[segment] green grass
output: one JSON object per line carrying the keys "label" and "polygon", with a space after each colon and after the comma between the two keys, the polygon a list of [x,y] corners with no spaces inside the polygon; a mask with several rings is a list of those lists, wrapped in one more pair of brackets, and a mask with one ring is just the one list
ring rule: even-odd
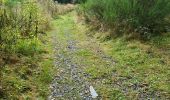
{"label": "green grass", "polygon": [[[8,55],[9,57],[7,64],[3,65],[3,64],[0,66],[1,70],[1,75],[0,80],[1,78],[0,89],[0,98],[11,99],[40,99],[45,100],[49,93],[50,93],[49,89],[49,85],[51,82],[53,78],[55,70],[53,67],[52,51],[52,47],[50,39],[50,34],[47,35],[49,36],[42,36],[43,38],[42,40],[38,39],[34,39],[34,41],[28,40],[20,41],[15,48],[15,53]],[[6,58],[7,56],[3,54],[2,57]],[[46,41],[46,44],[43,44],[42,41]],[[4,62],[4,60],[1,61]]]}
{"label": "green grass", "polygon": [[[170,37],[169,36],[162,37],[162,39],[165,40],[164,42],[160,39],[154,38],[153,40],[157,39],[157,42],[162,43],[157,46],[159,44],[155,43],[157,44],[151,42],[147,43],[142,43],[138,41],[126,41],[122,38],[112,40],[104,43],[104,48],[105,46],[106,50],[105,52],[109,53],[115,60],[116,58],[117,63],[115,67],[115,69],[119,76],[128,77],[132,77],[131,79],[123,83],[124,84],[135,84],[133,83],[142,84],[148,84],[149,86],[149,90],[152,91],[160,91],[162,96],[163,95],[168,97],[170,96],[169,93],[170,93],[169,88],[169,84],[168,79],[169,81],[169,77],[170,69],[169,71],[170,66],[169,45],[169,41],[165,41],[170,39]],[[167,48],[163,51],[161,50],[160,46],[163,46]]]}
{"label": "green grass", "polygon": [[113,88],[101,86],[102,87],[98,87],[98,92],[101,92],[102,97],[106,99],[104,100],[126,100],[126,98],[125,97],[119,89],[115,89],[115,87],[113,90]]}

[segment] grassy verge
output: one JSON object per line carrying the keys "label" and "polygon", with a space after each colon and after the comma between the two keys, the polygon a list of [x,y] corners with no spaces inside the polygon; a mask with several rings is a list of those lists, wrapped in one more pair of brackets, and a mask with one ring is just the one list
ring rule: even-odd
{"label": "grassy verge", "polygon": [[[122,39],[116,39],[109,42],[105,43],[105,49],[109,54],[113,56],[114,59],[116,59],[117,63],[115,67],[115,69],[119,77],[115,80],[116,77],[113,77],[113,82],[118,80],[122,77],[127,78],[127,80],[123,82],[122,86],[123,85],[128,86],[132,84],[137,84],[137,90],[147,89],[144,91],[149,91],[149,93],[159,91],[162,97],[170,97],[169,93],[170,93],[169,81],[169,77],[170,69],[169,71],[170,65],[170,63],[169,48],[165,48],[168,50],[162,49],[164,48],[159,48],[156,46],[151,45],[148,43],[142,43],[138,41],[128,41],[130,42],[125,41]],[[169,37],[162,37],[165,39],[169,39],[165,42],[167,42],[169,46],[168,40],[170,39]],[[129,95],[129,96],[133,97],[130,92]],[[133,93],[135,90],[130,91]],[[160,41],[162,40],[157,40]]]}
{"label": "grassy verge", "polygon": [[[86,49],[79,53],[84,59],[89,59],[82,63],[86,63],[86,68],[84,69],[87,73],[91,75],[91,80],[95,82],[99,80],[100,82],[96,85],[98,93],[105,99],[118,99],[122,100],[127,99],[152,98],[161,99],[170,99],[170,87],[169,83],[170,77],[170,41],[170,35],[168,34],[163,36],[153,37],[150,41],[146,42],[142,42],[137,40],[131,40],[129,41],[124,38],[115,38],[110,40],[106,40],[101,38],[110,33],[104,32],[100,32],[88,30],[90,28],[83,23],[79,23],[78,26],[79,31],[77,34],[77,39],[81,40],[80,44]],[[113,67],[106,62],[101,60],[100,56],[100,51],[102,51],[107,55],[110,55],[116,63]],[[86,38],[93,39],[96,43],[90,43],[84,40],[88,39]],[[91,51],[99,51],[96,55]],[[99,46],[97,49],[96,44],[97,43]],[[94,37],[95,38],[91,38],[91,36]],[[90,37],[86,36],[89,35]]]}
{"label": "grassy verge", "polygon": [[31,40],[25,40],[20,42],[15,48],[17,52],[18,53],[8,54],[1,53],[0,61],[1,65],[0,67],[1,71],[0,70],[1,75],[0,80],[0,99],[19,99],[23,100],[28,99],[46,99],[47,96],[49,92],[49,85],[53,77],[54,73],[52,55],[52,48],[50,38],[49,36],[41,36],[41,40],[39,39]]}
{"label": "grassy verge", "polygon": [[[99,40],[99,42],[102,46],[105,53],[112,56],[112,57],[116,62],[116,66],[115,64],[114,68],[110,67],[110,71],[114,71],[116,75],[114,75],[111,77],[105,79],[109,79],[109,84],[118,84],[120,85],[118,89],[120,91],[129,99],[136,98],[136,99],[140,96],[141,96],[142,92],[146,93],[146,97],[153,98],[149,96],[153,96],[151,95],[154,94],[153,97],[157,98],[157,100],[160,95],[160,99],[166,99],[170,98],[170,87],[169,83],[170,77],[169,79],[170,67],[170,51],[170,44],[169,39],[170,41],[170,35],[165,35],[167,36],[156,37],[152,38],[152,40],[144,43],[136,40],[127,41],[127,40],[123,38],[119,38],[113,39],[109,41],[101,42],[101,40]],[[96,72],[96,68],[90,68],[90,73],[92,73],[97,74]],[[99,71],[103,71],[101,72],[94,76],[99,76],[107,69]],[[108,92],[103,94],[105,94],[106,95],[110,90],[108,90]],[[98,68],[99,69],[105,69],[103,68]],[[103,67],[105,66],[100,66]],[[157,95],[158,97],[155,96]]]}

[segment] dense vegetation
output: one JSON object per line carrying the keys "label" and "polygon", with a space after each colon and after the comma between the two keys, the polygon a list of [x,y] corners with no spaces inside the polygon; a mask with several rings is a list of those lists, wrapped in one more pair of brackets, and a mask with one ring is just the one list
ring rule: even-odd
{"label": "dense vegetation", "polygon": [[[30,97],[34,98],[39,95],[38,97],[45,96],[48,91],[47,87],[41,87],[47,85],[50,79],[50,75],[51,71],[46,69],[51,68],[53,62],[49,59],[43,59],[41,55],[49,55],[47,50],[45,50],[44,46],[43,41],[46,41],[47,36],[45,36],[45,31],[50,28],[50,24],[51,16],[54,11],[54,7],[53,1],[49,0],[42,0],[38,2],[37,0],[1,0],[0,3],[0,98],[8,99],[18,99],[18,98],[25,99]],[[38,94],[35,93],[39,90]],[[50,48],[47,45],[46,48]],[[23,96],[21,98],[21,93]],[[46,61],[44,64],[44,60]]]}
{"label": "dense vegetation", "polygon": [[111,35],[115,34],[121,36],[125,34],[129,37],[132,37],[146,39],[150,39],[152,36],[167,32],[167,30],[170,26],[169,16],[170,14],[170,1],[168,0],[119,0],[87,0],[86,4],[82,4],[81,10],[83,10],[83,14],[85,15],[86,19],[93,22],[93,23],[97,23],[98,26],[100,24],[95,21],[98,20],[98,21],[103,24],[100,26],[104,27],[102,26],[112,29],[112,33]]}
{"label": "dense vegetation", "polygon": [[[22,50],[19,49],[23,49],[25,48],[21,46],[24,42],[22,41],[27,41],[26,43],[30,44],[29,45],[36,45],[36,43],[32,43],[27,42],[36,39],[39,33],[43,33],[49,26],[49,21],[50,19],[48,15],[44,16],[42,12],[43,9],[40,8],[36,1],[32,2],[29,2],[26,0],[19,2],[19,0],[12,1],[10,0],[6,0],[6,1],[1,3],[0,16],[1,16],[0,19],[1,23],[0,28],[1,28],[0,35],[1,50],[5,50],[5,52],[26,52]],[[33,53],[36,48],[37,47],[33,48],[31,46],[32,52]]]}

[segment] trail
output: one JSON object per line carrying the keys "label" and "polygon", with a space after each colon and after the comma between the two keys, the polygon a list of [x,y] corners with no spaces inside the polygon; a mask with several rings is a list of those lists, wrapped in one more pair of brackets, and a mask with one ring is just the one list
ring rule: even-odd
{"label": "trail", "polygon": [[55,78],[52,83],[51,87],[52,91],[52,94],[50,98],[61,99],[65,99],[72,100],[79,99],[83,98],[87,100],[91,100],[92,99],[89,92],[89,87],[90,85],[86,79],[87,74],[82,72],[80,64],[79,66],[76,61],[73,60],[77,59],[74,57],[74,53],[79,49],[76,46],[77,41],[73,40],[72,39],[70,35],[73,35],[70,33],[70,29],[65,28],[66,30],[64,33],[64,37],[67,39],[63,41],[67,44],[63,45],[59,40],[58,42],[57,37],[55,40],[57,41],[56,44],[58,44],[55,49],[57,52],[55,56],[56,56],[56,60],[55,64],[58,69],[59,69],[59,73]]}
{"label": "trail", "polygon": [[[79,38],[75,37],[77,36],[76,31],[79,32],[79,31],[75,25],[76,24],[74,18],[75,17],[69,17],[72,15],[65,17],[61,17],[55,22],[57,23],[56,28],[57,29],[53,33],[53,43],[55,50],[54,49],[55,55],[54,54],[55,63],[54,61],[55,66],[58,70],[58,73],[52,83],[50,87],[51,91],[51,93],[48,99],[51,100],[98,100],[102,98],[99,96],[95,99],[92,98],[90,91],[90,86],[93,86],[95,89],[95,81],[91,82],[90,79],[91,75],[84,71],[85,67],[90,67],[86,64],[88,60],[92,60],[83,58],[83,55],[78,55],[82,50],[86,50],[88,48],[93,49],[90,47],[92,42],[94,46],[95,45],[98,46],[98,44],[95,44],[95,42],[89,39],[86,39],[82,42],[87,42],[87,43],[84,47],[80,45],[82,41],[77,39]],[[98,55],[94,53],[101,52],[99,53],[99,57],[104,60],[105,60],[111,64],[114,64],[114,61],[103,53],[102,52],[98,47],[98,51],[94,49],[93,50],[95,51],[91,51],[89,52],[93,52],[95,56]],[[85,46],[90,45],[87,47]]]}
{"label": "trail", "polygon": [[[153,99],[160,99],[159,92],[154,92],[146,91],[144,90],[150,87],[146,86],[141,86],[138,84],[132,84],[128,83],[131,79],[135,79],[135,77],[130,77],[122,76],[116,71],[115,67],[116,61],[110,56],[104,52],[104,49],[97,40],[94,39],[87,36],[86,26],[82,23],[77,20],[76,12],[74,11],[67,14],[59,16],[53,23],[54,25],[54,29],[52,33],[53,37],[54,57],[54,64],[57,70],[56,75],[51,84],[50,87],[51,92],[47,100],[123,100],[127,98],[134,98],[132,97],[128,97],[129,93],[137,95],[136,99],[140,100]],[[90,92],[90,86],[93,86],[97,92],[99,96],[94,99]],[[130,91],[136,91],[134,93]],[[126,84],[130,84],[129,86]]]}

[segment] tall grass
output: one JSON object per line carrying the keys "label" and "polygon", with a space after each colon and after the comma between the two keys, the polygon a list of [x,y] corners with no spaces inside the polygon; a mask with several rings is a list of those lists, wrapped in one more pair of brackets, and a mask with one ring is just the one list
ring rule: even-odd
{"label": "tall grass", "polygon": [[[4,50],[4,52],[15,52],[15,48],[13,49],[10,48],[16,46],[18,42],[19,43],[18,41],[22,41],[29,40],[30,42],[35,39],[33,38],[38,38],[38,36],[40,33],[44,33],[50,26],[50,22],[51,16],[49,15],[53,12],[52,5],[54,2],[50,0],[44,1],[44,3],[47,3],[45,7],[41,2],[39,2],[36,0],[6,0],[2,2],[0,0],[0,46],[1,50]],[[21,42],[20,44],[24,43],[25,42]],[[24,50],[27,49],[26,47]],[[46,11],[45,9],[46,7]]]}
{"label": "tall grass", "polygon": [[0,100],[19,100],[17,99],[28,100],[26,99],[35,100],[41,98],[45,99],[48,94],[48,85],[52,78],[52,61],[49,56],[50,46],[44,45],[49,37],[41,34],[41,33],[45,34],[45,33],[50,27],[51,15],[55,13],[55,3],[51,0],[0,0]]}
{"label": "tall grass", "polygon": [[130,33],[135,32],[135,35],[139,36],[143,38],[150,38],[150,36],[154,35],[159,34],[166,31],[165,28],[165,27],[170,25],[170,23],[166,23],[165,19],[169,14],[170,16],[170,1],[168,0],[87,0],[87,2],[81,5],[81,7],[87,19],[92,20],[93,20],[94,16],[96,18],[107,26],[117,29],[115,33],[120,35],[123,33]]}

